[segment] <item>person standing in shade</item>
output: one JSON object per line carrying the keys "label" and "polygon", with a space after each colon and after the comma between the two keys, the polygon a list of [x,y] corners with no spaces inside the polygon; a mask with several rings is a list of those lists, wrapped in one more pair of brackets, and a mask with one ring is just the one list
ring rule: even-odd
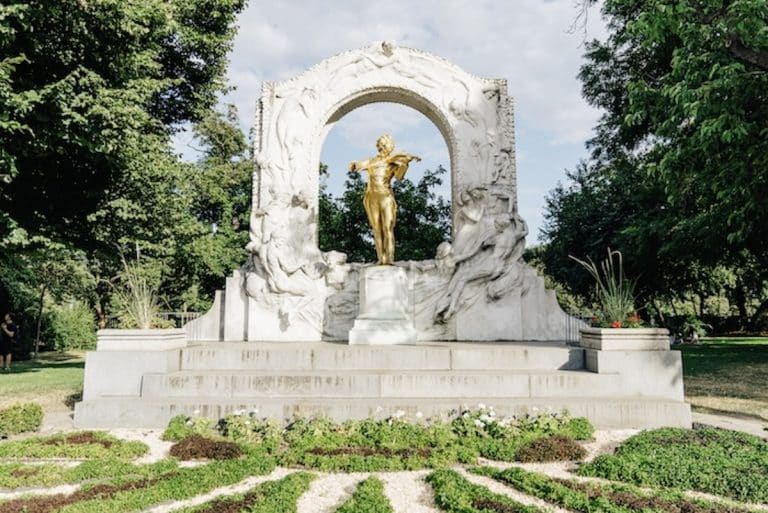
{"label": "person standing in shade", "polygon": [[2,324],[0,324],[0,363],[2,363],[5,371],[11,371],[12,353],[12,346],[16,343],[18,335],[18,327],[14,322],[13,316],[10,312],[5,314]]}

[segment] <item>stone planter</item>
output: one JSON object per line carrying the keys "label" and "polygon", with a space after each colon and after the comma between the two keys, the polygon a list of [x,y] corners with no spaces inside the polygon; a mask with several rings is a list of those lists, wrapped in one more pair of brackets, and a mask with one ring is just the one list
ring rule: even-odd
{"label": "stone planter", "polygon": [[580,329],[580,344],[583,348],[604,351],[669,351],[669,333],[667,329],[661,328],[594,328],[590,327]]}
{"label": "stone planter", "polygon": [[163,351],[185,347],[187,342],[186,330],[173,328],[174,329],[105,329],[97,331],[97,351]]}

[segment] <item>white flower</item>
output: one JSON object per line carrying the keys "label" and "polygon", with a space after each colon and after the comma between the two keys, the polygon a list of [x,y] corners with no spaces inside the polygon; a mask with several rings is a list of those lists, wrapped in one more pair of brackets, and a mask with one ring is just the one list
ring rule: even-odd
{"label": "white flower", "polygon": [[239,410],[237,410],[233,411],[233,415],[237,416],[241,416],[245,414],[245,410],[241,409]]}
{"label": "white flower", "polygon": [[193,411],[193,415],[200,415],[201,411],[198,409],[197,409]]}
{"label": "white flower", "polygon": [[400,418],[404,416],[405,414],[406,413],[402,410],[397,410],[394,415],[395,418]]}
{"label": "white flower", "polygon": [[484,423],[480,420],[479,419],[475,419],[474,423],[476,426],[481,428],[484,427]]}
{"label": "white flower", "polygon": [[486,424],[491,422],[493,419],[489,416],[485,414],[482,414],[479,418],[479,420]]}
{"label": "white flower", "polygon": [[417,412],[416,412],[415,416],[417,419],[421,419],[423,417],[423,413],[419,411]]}
{"label": "white flower", "polygon": [[485,404],[481,403],[479,403],[478,406],[478,408],[482,410],[486,408]]}
{"label": "white flower", "polygon": [[534,406],[534,408],[533,406],[531,410],[533,411],[531,412],[538,412],[539,410],[539,408]]}
{"label": "white flower", "polygon": [[381,406],[377,406],[375,410],[376,413],[381,413],[383,411],[383,407]]}

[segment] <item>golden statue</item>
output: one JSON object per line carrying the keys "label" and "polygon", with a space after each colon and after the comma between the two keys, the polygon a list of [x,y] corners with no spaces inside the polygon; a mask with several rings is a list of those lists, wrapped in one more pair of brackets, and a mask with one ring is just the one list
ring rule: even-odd
{"label": "golden statue", "polygon": [[402,180],[412,160],[421,161],[419,157],[405,153],[392,153],[394,149],[394,139],[387,134],[377,138],[376,145],[378,153],[375,157],[362,161],[354,161],[349,165],[350,172],[358,172],[366,170],[369,176],[367,187],[363,202],[368,219],[373,231],[376,251],[379,265],[392,265],[394,261],[394,252],[395,248],[394,229],[396,221],[397,207],[391,187],[391,181],[393,177]]}

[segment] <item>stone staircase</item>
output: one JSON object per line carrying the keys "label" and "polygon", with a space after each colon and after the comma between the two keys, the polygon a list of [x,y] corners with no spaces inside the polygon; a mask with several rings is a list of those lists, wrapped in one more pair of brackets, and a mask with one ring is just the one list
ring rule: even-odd
{"label": "stone staircase", "polygon": [[600,428],[690,425],[690,409],[673,391],[649,397],[618,373],[597,373],[586,370],[586,349],[561,343],[545,342],[421,343],[414,346],[350,346],[339,343],[285,343],[213,342],[194,344],[177,349],[168,367],[159,372],[143,372],[138,395],[94,394],[77,405],[76,422],[77,427],[164,427],[172,416],[183,414],[219,418],[236,410],[257,411],[259,415],[286,419],[294,415],[324,414],[341,421],[348,418],[387,417],[401,410],[413,418],[434,416],[481,404],[492,405],[502,416],[568,409],[573,415],[589,417]]}

